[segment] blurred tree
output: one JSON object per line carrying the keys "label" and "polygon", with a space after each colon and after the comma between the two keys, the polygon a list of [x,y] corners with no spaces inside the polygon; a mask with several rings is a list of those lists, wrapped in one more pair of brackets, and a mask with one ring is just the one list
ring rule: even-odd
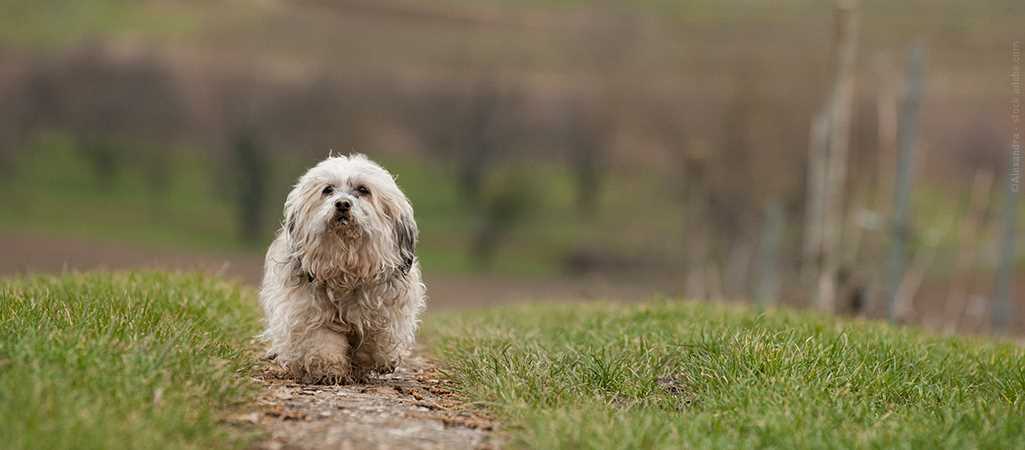
{"label": "blurred tree", "polygon": [[821,261],[815,298],[817,307],[823,311],[833,313],[837,308],[838,275],[842,265],[842,251],[845,223],[848,150],[850,144],[851,124],[855,86],[855,69],[859,24],[859,0],[837,0],[834,7],[835,25],[833,56],[835,68],[833,89],[829,101],[829,125],[827,154],[825,160],[825,180],[821,226]]}
{"label": "blurred tree", "polygon": [[781,244],[785,218],[782,203],[773,199],[765,208],[764,218],[759,245],[758,256],[757,282],[755,286],[755,301],[763,307],[775,304],[778,300],[780,281],[779,251]]}
{"label": "blurred tree", "polygon": [[173,162],[170,156],[170,150],[162,147],[153,147],[142,153],[145,159],[143,162],[145,171],[147,174],[147,181],[152,193],[155,196],[167,192],[171,184],[171,174],[173,166]]}
{"label": "blurred tree", "polygon": [[953,332],[962,327],[972,295],[977,295],[978,288],[973,271],[979,263],[979,247],[980,237],[986,230],[988,213],[992,199],[994,176],[992,169],[978,168],[974,177],[969,191],[963,194],[962,204],[958,209],[955,216],[959,222],[955,224],[959,234],[957,253],[955,258],[953,275],[948,289],[945,309],[949,321],[946,326],[946,331]]}
{"label": "blurred tree", "polygon": [[512,113],[508,109],[507,102],[511,100],[495,81],[487,80],[479,83],[469,100],[466,111],[465,121],[456,142],[458,173],[461,190],[469,202],[476,204],[480,199],[482,186],[487,173],[499,155],[505,138],[502,127]]}
{"label": "blurred tree", "polygon": [[94,174],[97,186],[104,190],[110,190],[113,185],[113,180],[117,177],[123,150],[113,140],[90,133],[79,137],[78,148],[89,162]]}
{"label": "blurred tree", "polygon": [[537,200],[532,182],[524,169],[512,168],[495,175],[489,182],[486,190],[482,192],[478,218],[479,222],[471,249],[471,255],[481,269],[487,270],[493,266],[497,250],[515,228],[529,218],[530,214],[538,209]]}
{"label": "blurred tree", "polygon": [[611,136],[611,120],[589,105],[577,104],[569,112],[569,117],[565,132],[565,138],[576,182],[576,207],[578,216],[589,219],[594,217],[598,209],[603,182],[607,168],[608,152]]}
{"label": "blurred tree", "polygon": [[521,94],[513,88],[503,85],[494,77],[483,77],[464,88],[437,88],[422,101],[411,119],[417,132],[429,151],[438,153],[452,162],[459,190],[465,201],[473,208],[479,207],[483,188],[489,174],[503,156],[512,153],[509,149],[516,148],[525,133],[523,129],[523,105]]}
{"label": "blurred tree", "polygon": [[586,219],[593,219],[599,207],[603,183],[608,167],[608,161],[618,115],[630,101],[637,100],[631,96],[636,86],[636,78],[626,69],[632,65],[640,43],[642,25],[638,16],[628,8],[624,9],[614,8],[611,2],[603,7],[588,9],[577,17],[575,22],[567,25],[575,30],[573,44],[580,60],[576,63],[585,66],[594,78],[594,87],[584,95],[574,95],[569,107],[565,141],[576,184],[576,208],[579,216]]}
{"label": "blurred tree", "polygon": [[813,284],[817,279],[822,264],[823,252],[823,223],[826,205],[829,129],[829,116],[828,111],[821,111],[813,116],[810,129],[809,151],[805,173],[806,196],[804,236],[801,261],[802,282],[809,285]]}
{"label": "blurred tree", "polygon": [[906,92],[902,100],[898,130],[899,144],[894,185],[893,215],[891,225],[891,236],[887,283],[888,318],[895,321],[907,319],[910,313],[912,297],[908,296],[901,296],[900,286],[905,282],[906,258],[908,243],[914,231],[910,221],[911,196],[913,183],[915,153],[918,136],[918,119],[923,87],[924,51],[919,47],[913,47],[909,56],[906,74]]}
{"label": "blurred tree", "polygon": [[1018,228],[1017,221],[1020,211],[1018,207],[1018,198],[1021,194],[1021,170],[1022,166],[1020,142],[1011,148],[1011,161],[1006,178],[1006,189],[1003,207],[1000,213],[1001,227],[999,241],[1000,254],[998,259],[993,302],[991,313],[993,330],[998,333],[1005,334],[1009,332],[1014,324],[1013,318],[1016,313],[1013,302],[1015,294],[1014,290],[1017,241]]}
{"label": "blurred tree", "polygon": [[260,238],[263,231],[263,219],[265,215],[265,206],[268,202],[267,195],[268,188],[267,183],[270,173],[270,164],[268,155],[253,132],[247,130],[238,133],[235,137],[232,146],[232,152],[231,165],[234,170],[234,186],[240,236],[245,242],[255,242]]}

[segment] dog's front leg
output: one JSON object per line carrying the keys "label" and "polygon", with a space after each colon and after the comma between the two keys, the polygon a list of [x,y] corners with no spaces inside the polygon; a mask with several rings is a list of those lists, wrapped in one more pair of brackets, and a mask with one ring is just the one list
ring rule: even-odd
{"label": "dog's front leg", "polygon": [[352,381],[352,371],[348,355],[349,351],[349,344],[347,339],[341,334],[326,328],[319,328],[309,332],[305,338],[301,340],[294,352],[297,357],[285,364],[293,377],[303,383],[316,384],[329,384],[346,383]]}
{"label": "dog's front leg", "polygon": [[355,348],[353,354],[352,369],[354,378],[359,381],[366,381],[372,371],[381,374],[385,374],[393,372],[401,360],[401,356],[396,350],[394,342],[387,336],[381,333],[373,333],[366,337],[359,347]]}
{"label": "dog's front leg", "polygon": [[396,301],[391,303],[393,308],[391,316],[384,324],[369,331],[358,347],[353,349],[352,369],[356,379],[366,379],[371,372],[386,374],[394,371],[404,358],[408,356],[413,348],[418,321],[418,315],[423,303],[423,286],[419,281],[419,271],[416,267],[414,273],[416,281]]}
{"label": "dog's front leg", "polygon": [[366,380],[371,372],[382,374],[392,373],[408,354],[412,346],[412,327],[416,325],[411,317],[407,328],[405,322],[392,323],[389,327],[368,333],[359,346],[353,349],[352,371],[355,379],[360,380]]}

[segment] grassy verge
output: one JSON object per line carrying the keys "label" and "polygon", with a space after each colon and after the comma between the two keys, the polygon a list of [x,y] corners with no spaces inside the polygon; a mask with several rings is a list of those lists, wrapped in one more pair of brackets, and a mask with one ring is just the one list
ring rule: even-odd
{"label": "grassy verge", "polygon": [[252,360],[248,338],[256,333],[258,321],[247,293],[239,287],[199,276],[140,273],[75,275],[63,277],[38,277],[0,281],[0,435],[5,449],[75,448],[82,449],[236,448],[246,445],[245,435],[224,428],[217,417],[223,409],[246,399],[249,387],[244,373]]}
{"label": "grassy verge", "polygon": [[1025,446],[1025,353],[1014,345],[957,338],[941,338],[875,323],[847,322],[791,312],[760,313],[697,303],[663,302],[645,306],[573,305],[520,307],[436,317],[428,325],[433,344],[468,400],[485,403],[506,423],[515,447],[530,448],[1018,448]]}

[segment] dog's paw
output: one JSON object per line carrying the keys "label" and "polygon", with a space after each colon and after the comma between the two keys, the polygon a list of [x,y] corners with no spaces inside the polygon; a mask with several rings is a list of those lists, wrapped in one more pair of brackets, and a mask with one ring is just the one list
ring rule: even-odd
{"label": "dog's paw", "polygon": [[379,374],[384,375],[394,373],[398,365],[397,361],[388,364],[376,367],[374,370]]}
{"label": "dog's paw", "polygon": [[395,372],[397,364],[386,364],[371,367],[361,366],[354,366],[352,370],[352,378],[355,383],[366,383],[370,381],[373,375],[387,375]]}
{"label": "dog's paw", "polygon": [[370,382],[372,373],[370,370],[362,368],[356,368],[352,369],[352,382],[358,384],[366,384]]}
{"label": "dog's paw", "polygon": [[304,384],[344,384],[353,382],[353,374],[349,362],[344,355],[334,354],[319,354],[306,357],[301,363],[288,364],[288,368],[293,378]]}
{"label": "dog's paw", "polygon": [[372,377],[372,375],[387,375],[392,373],[396,370],[398,363],[397,361],[391,361],[375,364],[363,364],[355,363],[352,369],[353,379],[358,383],[367,383]]}

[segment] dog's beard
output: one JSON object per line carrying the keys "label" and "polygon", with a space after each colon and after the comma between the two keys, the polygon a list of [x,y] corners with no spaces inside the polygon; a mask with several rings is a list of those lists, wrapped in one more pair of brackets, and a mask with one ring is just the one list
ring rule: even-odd
{"label": "dog's beard", "polygon": [[381,233],[374,233],[373,221],[365,214],[353,213],[346,215],[331,213],[326,219],[321,219],[322,227],[313,232],[313,239],[305,240],[308,244],[303,246],[297,255],[299,278],[318,283],[337,290],[353,290],[384,281],[391,273],[388,269],[389,265],[395,265],[388,259],[390,244],[382,238]]}
{"label": "dog's beard", "polygon": [[367,237],[367,233],[365,229],[353,214],[349,213],[334,213],[327,221],[323,238],[342,240],[341,244],[350,246],[359,244],[359,241]]}

